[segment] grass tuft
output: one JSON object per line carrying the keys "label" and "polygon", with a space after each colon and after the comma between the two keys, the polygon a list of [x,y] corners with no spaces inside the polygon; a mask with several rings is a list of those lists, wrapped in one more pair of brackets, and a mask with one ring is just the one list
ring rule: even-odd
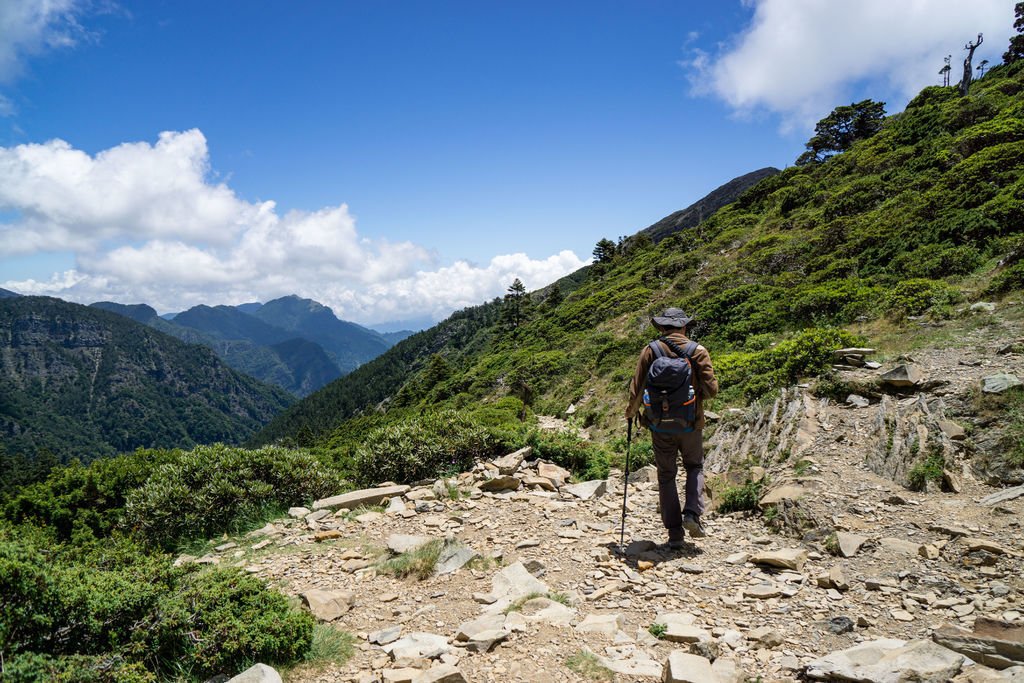
{"label": "grass tuft", "polygon": [[411,551],[387,558],[378,563],[377,568],[379,572],[399,578],[414,576],[420,580],[424,580],[432,576],[444,545],[444,540],[438,539],[429,542]]}
{"label": "grass tuft", "polygon": [[503,611],[504,614],[521,611],[523,606],[532,599],[539,598],[546,598],[553,601],[567,606],[571,606],[571,599],[567,594],[559,592],[533,592],[516,600]]}
{"label": "grass tuft", "polygon": [[565,664],[571,670],[587,678],[597,681],[606,681],[610,682],[615,680],[615,674],[601,663],[597,656],[590,652],[580,651],[567,658]]}

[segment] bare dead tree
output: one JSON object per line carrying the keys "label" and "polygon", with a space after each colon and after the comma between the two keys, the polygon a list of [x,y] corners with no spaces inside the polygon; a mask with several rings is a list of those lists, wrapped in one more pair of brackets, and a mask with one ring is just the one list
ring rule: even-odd
{"label": "bare dead tree", "polygon": [[983,39],[983,34],[979,33],[975,42],[968,42],[963,49],[968,50],[968,54],[964,61],[963,66],[964,70],[962,79],[959,87],[961,96],[967,96],[969,86],[972,80],[972,63],[973,55],[978,46],[982,45]]}

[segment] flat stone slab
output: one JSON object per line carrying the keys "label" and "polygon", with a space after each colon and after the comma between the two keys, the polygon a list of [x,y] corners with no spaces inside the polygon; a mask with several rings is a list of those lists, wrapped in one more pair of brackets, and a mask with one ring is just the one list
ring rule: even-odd
{"label": "flat stone slab", "polygon": [[370,633],[367,637],[367,641],[372,644],[381,645],[386,645],[396,641],[400,637],[402,629],[402,625],[397,625]]}
{"label": "flat stone slab", "polygon": [[570,472],[561,467],[551,463],[541,462],[538,466],[538,475],[550,480],[556,486],[560,486],[566,482],[571,475]]}
{"label": "flat stone slab", "polygon": [[461,568],[469,562],[479,557],[479,553],[468,547],[457,544],[448,544],[442,548],[434,572],[436,576],[452,573]]}
{"label": "flat stone slab", "polygon": [[665,665],[663,683],[707,683],[719,680],[712,669],[711,662],[703,657],[677,650],[670,653]]}
{"label": "flat stone slab", "polygon": [[312,589],[299,594],[302,600],[310,611],[317,619],[327,622],[333,621],[349,611],[354,603],[355,597],[351,591],[337,590],[330,591],[319,589]]}
{"label": "flat stone slab", "polygon": [[467,680],[461,672],[455,665],[449,664],[439,664],[421,673],[414,678],[412,683],[467,683]]}
{"label": "flat stone slab", "polygon": [[488,614],[464,623],[460,625],[456,634],[456,640],[461,641],[468,641],[477,639],[479,635],[488,631],[503,630],[506,617],[502,614]]}
{"label": "flat stone slab", "polygon": [[534,593],[546,594],[550,589],[547,585],[532,575],[526,568],[524,564],[520,561],[506,567],[492,577],[492,591],[490,595],[494,602],[505,599],[513,601]]}
{"label": "flat stone slab", "polygon": [[435,634],[420,632],[415,632],[382,647],[384,651],[391,655],[393,660],[414,659],[421,658],[432,659],[451,651],[446,637]]}
{"label": "flat stone slab", "polygon": [[802,548],[788,548],[777,551],[765,551],[757,553],[750,557],[749,561],[755,564],[770,566],[800,571],[808,559],[808,551]]}
{"label": "flat stone slab", "polygon": [[982,392],[995,394],[1002,393],[1014,387],[1020,386],[1024,383],[1017,376],[1007,373],[999,373],[994,375],[988,376],[982,379]]}
{"label": "flat stone slab", "polygon": [[743,594],[745,597],[759,599],[768,599],[782,596],[782,587],[775,584],[757,584],[759,585],[750,586],[743,589]]}
{"label": "flat stone slab", "polygon": [[533,598],[522,605],[521,613],[526,621],[545,623],[557,626],[568,626],[575,614],[575,609],[547,598]]}
{"label": "flat stone slab", "polygon": [[522,483],[520,479],[510,475],[501,475],[479,482],[478,487],[481,491],[490,492],[495,492],[517,490]]}
{"label": "flat stone slab", "polygon": [[282,683],[282,679],[278,672],[273,668],[264,664],[257,664],[228,680],[227,683]]}
{"label": "flat stone slab", "polygon": [[359,490],[318,500],[313,503],[313,510],[328,509],[352,509],[362,506],[376,505],[395,496],[402,496],[410,490],[410,486],[404,485],[389,486]]}
{"label": "flat stone slab", "polygon": [[765,495],[758,503],[760,507],[764,508],[772,505],[776,505],[783,501],[794,501],[803,497],[808,491],[805,487],[793,484],[789,484],[774,488]]}
{"label": "flat stone slab", "polygon": [[933,632],[933,639],[936,643],[962,654],[979,663],[997,669],[1005,669],[1012,666],[1024,664],[1024,625],[1016,624],[981,617],[975,622],[973,632],[954,626],[946,626]]}
{"label": "flat stone slab", "polygon": [[398,534],[392,534],[387,538],[386,543],[389,550],[396,554],[402,554],[412,551],[429,543],[435,539],[429,536]]}
{"label": "flat stone slab", "polygon": [[887,551],[906,555],[919,556],[922,544],[908,540],[891,537],[880,539],[879,544],[880,549]]}
{"label": "flat stone slab", "polygon": [[923,382],[924,376],[920,369],[915,366],[907,364],[901,364],[882,374],[880,378],[883,382],[891,386],[902,388],[907,388],[915,386]]}
{"label": "flat stone slab", "polygon": [[853,557],[867,540],[867,537],[847,532],[837,532],[836,534],[840,556],[846,558]]}
{"label": "flat stone slab", "polygon": [[621,614],[588,614],[576,627],[576,631],[582,633],[593,633],[605,635],[613,635],[625,627],[625,617]]}
{"label": "flat stone slab", "polygon": [[1001,490],[997,492],[984,497],[979,502],[984,505],[995,505],[1015,499],[1024,496],[1024,485],[1020,485]]}
{"label": "flat stone slab", "polygon": [[980,537],[968,537],[961,540],[966,545],[968,552],[983,551],[998,555],[1009,554],[1009,551],[1003,546],[989,539]]}
{"label": "flat stone slab", "polygon": [[809,664],[804,672],[811,680],[824,680],[857,681],[867,683],[903,683],[907,681],[917,681],[923,683],[943,683],[950,680],[959,673],[965,662],[964,656],[930,641],[920,640],[909,642],[892,639],[881,639],[863,643],[845,650],[834,652]]}
{"label": "flat stone slab", "polygon": [[499,470],[502,475],[511,475],[516,473],[520,467],[523,461],[531,455],[533,450],[531,446],[527,446],[514,452],[495,459],[492,462]]}
{"label": "flat stone slab", "polygon": [[607,480],[592,480],[564,487],[564,490],[576,497],[586,501],[604,495],[607,490]]}

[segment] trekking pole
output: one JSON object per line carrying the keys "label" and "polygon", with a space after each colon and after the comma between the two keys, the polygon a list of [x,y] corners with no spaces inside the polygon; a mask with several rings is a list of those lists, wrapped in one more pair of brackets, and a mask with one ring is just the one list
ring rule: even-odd
{"label": "trekking pole", "polygon": [[620,538],[620,551],[623,551],[627,500],[629,471],[630,467],[630,458],[633,418],[628,418],[627,434],[626,460],[623,486],[624,484]]}

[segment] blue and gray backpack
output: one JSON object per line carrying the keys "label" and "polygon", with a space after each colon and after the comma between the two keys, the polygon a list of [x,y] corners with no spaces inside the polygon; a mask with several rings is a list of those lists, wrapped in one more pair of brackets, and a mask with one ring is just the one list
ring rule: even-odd
{"label": "blue and gray backpack", "polygon": [[[668,433],[682,433],[694,431],[697,403],[693,377],[694,371],[691,357],[698,345],[692,340],[682,349],[665,337],[649,343],[655,357],[648,370],[643,398],[645,415],[649,428],[653,431]],[[671,356],[666,353],[659,341],[669,347],[676,356]]]}

